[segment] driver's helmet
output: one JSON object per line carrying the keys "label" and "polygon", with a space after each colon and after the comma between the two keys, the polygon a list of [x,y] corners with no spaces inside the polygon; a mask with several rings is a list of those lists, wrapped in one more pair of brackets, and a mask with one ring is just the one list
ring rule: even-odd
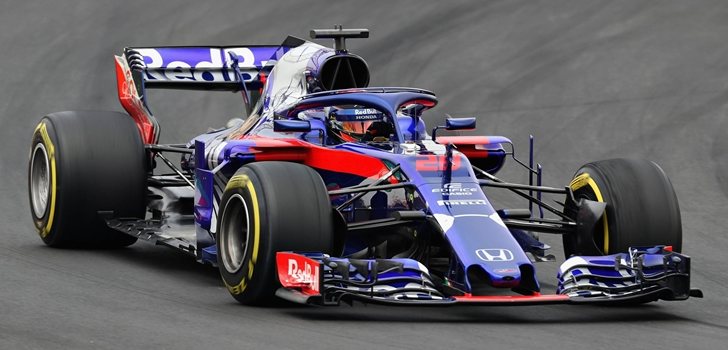
{"label": "driver's helmet", "polygon": [[394,129],[385,114],[376,109],[359,106],[338,106],[336,107],[331,107],[328,113],[329,137],[332,137],[336,143],[347,142],[384,142],[389,141]]}

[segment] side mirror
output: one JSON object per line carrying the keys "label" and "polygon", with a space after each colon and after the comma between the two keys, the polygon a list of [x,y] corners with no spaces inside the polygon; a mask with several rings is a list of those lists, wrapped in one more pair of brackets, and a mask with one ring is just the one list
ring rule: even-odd
{"label": "side mirror", "polygon": [[436,126],[432,131],[432,139],[434,143],[436,140],[436,134],[437,130],[442,129],[450,131],[461,130],[470,130],[475,129],[476,125],[476,117],[470,117],[468,118],[446,118],[446,126]]}
{"label": "side mirror", "polygon": [[312,130],[311,126],[310,121],[306,120],[288,120],[285,119],[281,120],[274,120],[274,132],[309,132]]}
{"label": "side mirror", "polygon": [[446,125],[445,130],[470,130],[475,129],[476,125],[476,118],[472,117],[468,118],[446,118]]}

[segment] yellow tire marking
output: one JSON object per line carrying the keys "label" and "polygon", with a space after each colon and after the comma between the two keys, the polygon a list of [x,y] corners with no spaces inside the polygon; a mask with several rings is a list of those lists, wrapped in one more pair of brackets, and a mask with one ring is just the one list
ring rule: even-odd
{"label": "yellow tire marking", "polygon": [[46,123],[40,122],[33,133],[40,133],[42,139],[47,151],[48,156],[50,160],[51,187],[50,192],[50,208],[47,222],[45,226],[39,228],[39,232],[42,238],[45,238],[50,232],[53,224],[56,196],[56,173],[55,150],[54,146],[49,136]]}
{"label": "yellow tire marking", "polygon": [[246,277],[244,275],[240,283],[234,286],[229,285],[223,278],[223,281],[230,292],[235,295],[242,293],[247,288],[247,281],[251,280],[259,251],[260,233],[260,216],[257,195],[254,187],[248,176],[244,174],[239,174],[232,177],[226,186],[225,191],[235,188],[246,188],[251,198],[252,204],[253,228],[253,248],[251,258],[248,265],[248,272]]}
{"label": "yellow tire marking", "polygon": [[252,278],[254,264],[257,262],[258,250],[259,252],[260,221],[258,203],[257,196],[254,188],[252,182],[248,182],[247,187],[252,200],[254,225],[254,236],[253,253],[250,262],[248,273],[248,279]]}
{"label": "yellow tire marking", "polygon": [[[589,185],[596,197],[597,201],[604,202],[602,195],[597,185],[588,173],[582,173],[573,179],[570,184],[570,188],[575,191],[587,185]],[[603,215],[603,221],[604,243],[603,250],[605,254],[609,254],[609,240],[608,223],[606,211]]]}

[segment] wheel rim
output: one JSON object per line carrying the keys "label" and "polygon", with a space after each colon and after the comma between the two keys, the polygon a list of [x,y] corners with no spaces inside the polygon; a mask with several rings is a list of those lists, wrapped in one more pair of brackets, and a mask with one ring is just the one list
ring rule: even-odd
{"label": "wheel rim", "polygon": [[243,265],[243,261],[245,256],[249,234],[248,208],[242,196],[238,194],[234,194],[228,200],[223,211],[221,230],[219,233],[220,239],[218,243],[222,262],[225,269],[228,273],[233,274],[237,273]]}
{"label": "wheel rim", "polygon": [[34,213],[37,218],[42,218],[47,210],[50,188],[50,170],[48,156],[45,146],[41,143],[37,143],[32,153],[30,175],[31,204]]}

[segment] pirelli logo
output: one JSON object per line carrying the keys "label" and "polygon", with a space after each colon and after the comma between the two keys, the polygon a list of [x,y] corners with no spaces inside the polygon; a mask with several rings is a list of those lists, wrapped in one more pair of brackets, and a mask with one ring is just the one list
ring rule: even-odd
{"label": "pirelli logo", "polygon": [[468,206],[481,205],[485,205],[488,203],[484,200],[438,200],[437,203],[440,206],[445,206],[449,207],[454,206]]}

